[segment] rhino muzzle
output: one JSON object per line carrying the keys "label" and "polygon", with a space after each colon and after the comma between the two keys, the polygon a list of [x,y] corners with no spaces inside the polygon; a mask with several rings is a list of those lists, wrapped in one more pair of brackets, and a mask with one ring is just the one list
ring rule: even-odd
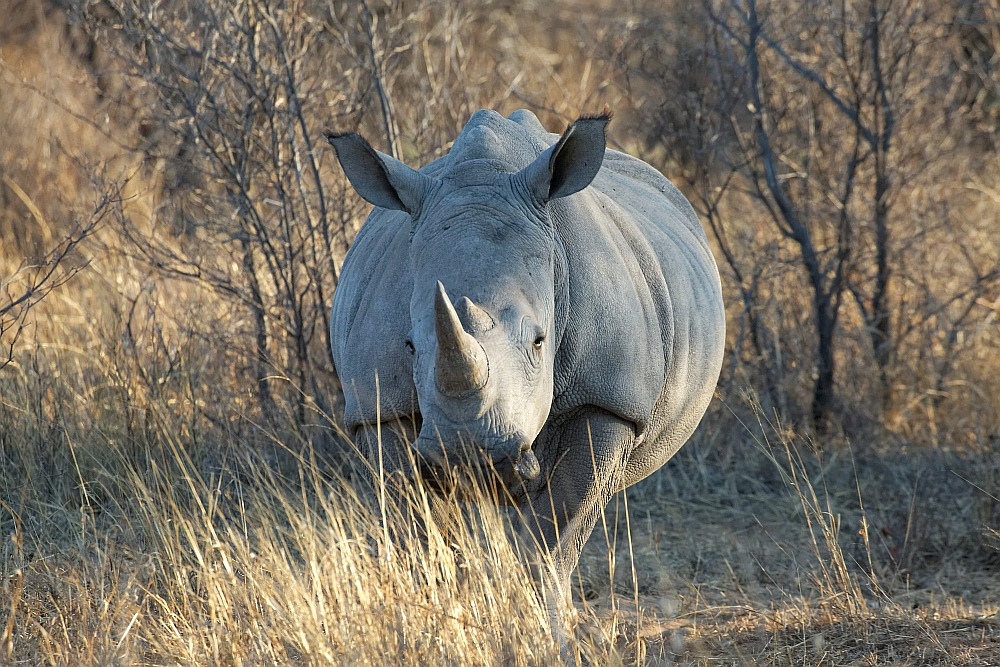
{"label": "rhino muzzle", "polygon": [[485,386],[489,376],[489,365],[485,351],[475,337],[465,331],[456,311],[445,291],[442,283],[438,280],[435,298],[435,325],[437,340],[437,353],[435,367],[436,385],[444,395],[451,397],[460,397],[469,395],[481,389]]}
{"label": "rhino muzzle", "polygon": [[[540,463],[528,444],[512,437],[486,450],[481,450],[485,455],[490,465],[497,467],[509,466],[519,479],[526,481],[534,480],[540,475],[541,469]],[[437,478],[452,465],[462,463],[460,458],[449,461],[448,450],[441,440],[420,435],[414,442],[414,446],[419,469],[424,477]]]}

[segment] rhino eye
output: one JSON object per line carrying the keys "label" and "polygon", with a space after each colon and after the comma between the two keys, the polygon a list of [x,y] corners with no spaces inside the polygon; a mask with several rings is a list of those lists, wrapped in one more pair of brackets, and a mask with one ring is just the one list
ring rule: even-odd
{"label": "rhino eye", "polygon": [[404,342],[404,344],[407,350],[411,355],[414,354],[415,350],[413,343],[411,339],[407,338]]}
{"label": "rhino eye", "polygon": [[540,350],[545,339],[544,334],[540,334],[536,336],[533,342],[533,346],[535,350]]}

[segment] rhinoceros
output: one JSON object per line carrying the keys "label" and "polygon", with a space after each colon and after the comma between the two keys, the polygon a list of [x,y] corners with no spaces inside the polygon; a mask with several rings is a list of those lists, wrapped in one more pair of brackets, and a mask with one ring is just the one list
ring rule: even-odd
{"label": "rhinoceros", "polygon": [[705,413],[718,379],[724,349],[725,321],[719,273],[704,232],[689,202],[660,172],[634,157],[606,148],[607,114],[579,118],[560,136],[546,132],[533,113],[522,109],[506,118],[490,110],[475,113],[444,156],[417,170],[376,150],[357,133],[326,133],[355,192],[375,206],[347,253],[334,299],[330,325],[334,360],[344,391],[346,428],[385,474],[437,478],[436,471],[470,458],[487,463],[503,483],[499,501],[517,506],[523,535],[549,553],[556,578],[567,584],[582,548],[612,495],[658,470],[690,436]]}

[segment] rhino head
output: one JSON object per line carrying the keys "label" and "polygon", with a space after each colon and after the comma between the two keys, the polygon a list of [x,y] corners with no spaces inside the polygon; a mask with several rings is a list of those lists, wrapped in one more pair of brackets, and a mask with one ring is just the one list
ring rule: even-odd
{"label": "rhino head", "polygon": [[496,161],[485,158],[452,161],[452,167],[430,176],[372,148],[358,133],[327,135],[353,188],[372,205],[409,213],[412,225],[409,257],[413,286],[410,304],[410,332],[407,340],[393,341],[401,353],[413,355],[413,379],[423,422],[414,445],[419,460],[441,468],[474,454],[485,458],[509,482],[536,478],[541,466],[531,447],[548,418],[552,402],[554,362],[560,332],[556,330],[556,280],[559,258],[548,202],[574,194],[588,186],[600,169],[604,157],[606,116],[576,120],[555,144],[517,171],[499,169]]}

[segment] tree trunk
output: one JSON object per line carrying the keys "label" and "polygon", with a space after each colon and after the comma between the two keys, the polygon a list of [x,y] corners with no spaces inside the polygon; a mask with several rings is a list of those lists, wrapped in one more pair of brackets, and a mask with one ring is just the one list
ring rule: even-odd
{"label": "tree trunk", "polygon": [[836,323],[836,314],[829,299],[816,291],[814,300],[817,340],[817,365],[812,404],[812,422],[819,433],[825,431],[829,425],[835,394],[834,380],[835,376],[834,338]]}
{"label": "tree trunk", "polygon": [[251,307],[255,329],[255,374],[258,386],[258,402],[264,419],[268,419],[275,414],[273,398],[271,394],[268,379],[270,375],[267,348],[267,341],[268,337],[266,319],[251,246],[248,240],[242,240],[244,272],[249,281],[253,300]]}

